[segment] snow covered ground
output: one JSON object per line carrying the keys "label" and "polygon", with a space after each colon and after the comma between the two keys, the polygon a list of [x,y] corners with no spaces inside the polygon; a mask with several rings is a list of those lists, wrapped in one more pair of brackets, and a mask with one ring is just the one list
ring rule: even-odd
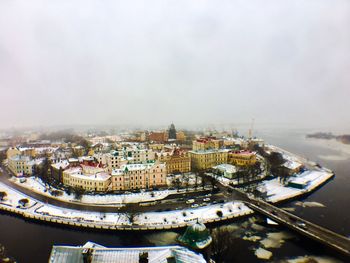
{"label": "snow covered ground", "polygon": [[[126,227],[143,228],[147,227],[156,228],[168,228],[188,225],[198,220],[204,223],[223,220],[230,218],[237,217],[253,213],[253,211],[240,202],[229,202],[222,204],[209,205],[204,207],[162,212],[151,212],[130,214],[124,213],[109,213],[85,211],[64,208],[43,203],[15,190],[4,184],[0,183],[0,190],[7,193],[6,199],[0,203],[0,207],[6,210],[10,207],[12,212],[16,212],[28,217],[37,218],[43,220],[55,221],[59,220],[63,223],[80,225],[88,227],[96,227],[98,226],[111,228]],[[17,207],[19,200],[25,198],[29,200],[29,204],[24,208]]]}
{"label": "snow covered ground", "polygon": [[181,224],[192,222],[201,221],[208,221],[217,220],[224,217],[236,217],[251,213],[252,211],[246,206],[240,202],[230,202],[220,205],[211,205],[194,209],[179,210],[159,213],[157,212],[153,212],[143,213],[135,217],[135,223],[142,225],[172,224],[180,223]]}
{"label": "snow covered ground", "polygon": [[16,189],[8,188],[5,184],[1,183],[0,184],[0,192],[4,192],[7,194],[6,195],[2,201],[0,201],[0,204],[3,204],[12,207],[17,207],[19,204],[19,200],[24,199],[28,199],[28,202],[24,207],[20,205],[21,209],[26,209],[35,205],[36,201],[29,198],[28,198],[21,193],[15,190]]}
{"label": "snow covered ground", "polygon": [[313,170],[311,171],[306,171],[300,174],[298,174],[290,178],[290,181],[295,180],[293,181],[305,182],[306,186],[302,189],[292,187],[282,184],[278,178],[267,181],[262,182],[258,187],[259,191],[266,194],[266,200],[273,203],[288,199],[290,199],[303,194],[310,192],[329,179],[334,175],[326,171],[319,170]]}
{"label": "snow covered ground", "polygon": [[79,201],[74,199],[74,195],[72,194],[69,195],[63,191],[61,196],[55,196],[51,195],[49,191],[46,191],[46,187],[40,179],[36,177],[32,177],[26,178],[26,182],[20,183],[20,179],[13,176],[10,180],[14,182],[20,186],[49,197],[68,202],[77,202],[94,205],[107,205],[112,206],[114,205],[119,206],[122,204],[128,203],[149,202],[164,199],[169,195],[178,193],[177,190],[163,190],[157,191],[136,193],[124,194],[111,194],[97,195],[99,194],[91,195],[85,194]]}
{"label": "snow covered ground", "polygon": [[55,218],[71,220],[76,220],[79,222],[92,222],[99,225],[113,225],[130,226],[134,225],[139,226],[169,226],[181,224],[186,224],[198,221],[197,220],[205,222],[219,220],[220,218],[231,217],[236,217],[253,212],[250,209],[240,202],[231,202],[220,205],[213,205],[195,209],[161,212],[151,212],[128,215],[125,213],[111,213],[87,212],[61,208],[49,205],[41,205],[35,212],[43,215],[50,216]]}

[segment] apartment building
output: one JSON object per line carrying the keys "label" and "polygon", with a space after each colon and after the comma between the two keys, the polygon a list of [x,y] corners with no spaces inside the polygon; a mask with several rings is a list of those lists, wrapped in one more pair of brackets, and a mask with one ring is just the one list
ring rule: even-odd
{"label": "apartment building", "polygon": [[112,186],[112,190],[122,190],[145,189],[159,187],[167,185],[166,178],[167,175],[166,166],[164,163],[148,163],[144,164],[129,164],[123,165],[118,169],[114,169],[111,174]]}

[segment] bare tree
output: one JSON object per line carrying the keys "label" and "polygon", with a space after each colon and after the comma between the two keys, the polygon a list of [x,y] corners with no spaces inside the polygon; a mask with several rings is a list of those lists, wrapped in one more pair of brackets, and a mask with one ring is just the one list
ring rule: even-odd
{"label": "bare tree", "polygon": [[211,245],[212,253],[212,257],[215,261],[216,262],[233,262],[233,258],[237,257],[236,256],[235,254],[236,252],[234,248],[235,248],[235,239],[232,232],[227,228],[225,227],[221,227],[213,230],[211,234],[213,240]]}

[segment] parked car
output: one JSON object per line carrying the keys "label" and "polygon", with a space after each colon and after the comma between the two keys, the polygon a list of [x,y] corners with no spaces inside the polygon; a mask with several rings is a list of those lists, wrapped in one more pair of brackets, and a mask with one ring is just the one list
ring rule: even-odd
{"label": "parked car", "polygon": [[194,204],[190,206],[193,208],[196,208],[200,206],[198,204]]}
{"label": "parked car", "polygon": [[20,178],[19,182],[22,183],[26,182],[27,181],[26,178]]}
{"label": "parked car", "polygon": [[203,201],[205,202],[209,202],[210,200],[210,198],[204,198]]}
{"label": "parked car", "polygon": [[188,204],[190,204],[195,202],[195,200],[194,199],[190,199],[185,202]]}

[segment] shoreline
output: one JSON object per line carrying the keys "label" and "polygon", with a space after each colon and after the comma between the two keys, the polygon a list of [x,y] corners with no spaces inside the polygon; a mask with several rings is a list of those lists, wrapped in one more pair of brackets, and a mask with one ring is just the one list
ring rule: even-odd
{"label": "shoreline", "polygon": [[[132,221],[128,216],[127,212],[123,213],[119,212],[113,213],[89,212],[75,209],[68,209],[43,203],[3,183],[0,183],[0,190],[4,190],[9,194],[17,197],[29,199],[32,205],[27,208],[21,208],[0,202],[0,210],[9,213],[17,215],[25,219],[30,220],[46,222],[68,226],[102,230],[145,231],[167,230],[187,227],[198,220],[206,224],[218,223],[251,215],[255,213],[245,205],[242,201],[234,200],[221,204],[213,204],[197,208],[191,208],[161,212],[147,212],[134,214]],[[271,200],[265,199],[274,204],[278,204],[302,198],[304,196],[309,195],[329,181],[334,177],[334,173],[326,168],[315,168],[311,172],[323,173],[322,178],[316,180],[306,189],[299,189],[285,196]],[[306,163],[310,162],[304,158],[275,146],[271,146],[293,158],[296,158]],[[218,211],[222,211],[220,217]]]}
{"label": "shoreline", "polygon": [[[44,215],[36,213],[31,213],[25,210],[8,206],[0,202],[0,210],[12,214],[16,215],[27,220],[27,219],[35,221],[47,222],[67,226],[82,228],[105,230],[139,231],[149,231],[166,230],[182,228],[186,227],[190,225],[198,219],[188,220],[188,222],[178,223],[174,224],[142,225],[127,225],[105,224],[98,224],[98,222],[80,221],[70,220],[57,217],[50,215]],[[208,219],[204,218],[200,218],[202,223],[208,224],[217,223],[231,220],[241,218],[256,213],[244,205],[247,211],[217,218],[210,218]],[[321,187],[334,177],[334,173],[333,175],[324,180],[318,184],[313,186],[310,190],[291,196],[271,203],[275,204],[280,204],[289,202],[303,197],[312,194],[316,190]],[[239,201],[232,201],[224,204],[235,203],[242,203]],[[37,201],[36,204],[45,205]],[[190,209],[181,211],[181,212],[186,211],[184,212],[190,211]],[[167,213],[165,212],[153,212],[156,213]],[[79,212],[79,210],[75,210]]]}

